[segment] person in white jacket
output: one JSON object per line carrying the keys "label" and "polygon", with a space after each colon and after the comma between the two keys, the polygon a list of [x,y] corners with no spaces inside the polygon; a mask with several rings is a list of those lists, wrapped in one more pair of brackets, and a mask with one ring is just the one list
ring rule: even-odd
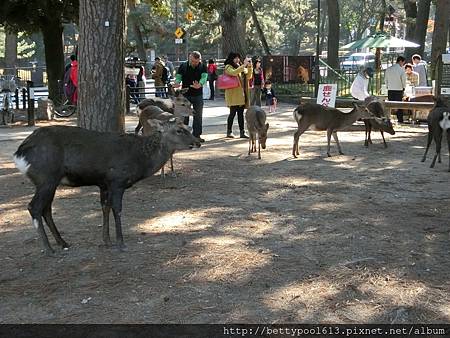
{"label": "person in white jacket", "polygon": [[[404,91],[406,87],[406,73],[403,67],[405,63],[405,58],[402,56],[397,56],[397,63],[387,68],[385,72],[385,82],[388,92],[388,101],[402,101],[403,99]],[[397,118],[399,123],[403,123],[403,110],[400,109],[396,111]]]}
{"label": "person in white jacket", "polygon": [[353,82],[350,89],[351,95],[355,98],[359,100],[364,101],[367,97],[371,96],[370,95],[368,91],[369,79],[373,77],[373,69],[369,67],[366,68],[361,70],[356,77]]}

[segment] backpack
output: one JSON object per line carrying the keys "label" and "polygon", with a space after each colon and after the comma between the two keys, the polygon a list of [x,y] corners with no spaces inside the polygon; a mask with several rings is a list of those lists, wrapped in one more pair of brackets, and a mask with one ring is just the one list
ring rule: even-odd
{"label": "backpack", "polygon": [[169,69],[165,66],[164,65],[162,73],[162,77],[161,78],[164,83],[167,83],[169,80],[169,73],[170,73]]}
{"label": "backpack", "polygon": [[72,97],[76,90],[76,86],[73,83],[70,77],[71,67],[68,67],[68,68],[65,72],[63,80],[64,88],[64,95],[65,95],[67,99],[70,99]]}

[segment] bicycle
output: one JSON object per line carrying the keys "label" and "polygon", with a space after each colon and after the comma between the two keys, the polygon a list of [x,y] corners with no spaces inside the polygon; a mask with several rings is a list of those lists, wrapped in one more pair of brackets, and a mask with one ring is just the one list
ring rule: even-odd
{"label": "bicycle", "polygon": [[0,111],[1,111],[1,124],[4,125],[12,124],[14,121],[14,113],[11,108],[12,104],[12,98],[11,93],[15,91],[16,87],[15,79],[13,75],[5,75],[0,77],[0,87],[1,95],[0,93],[2,103]]}
{"label": "bicycle", "polygon": [[59,117],[69,117],[74,114],[77,110],[77,106],[71,102],[70,98],[67,98],[65,94],[63,89],[64,83],[60,80],[59,79],[58,84],[59,92],[57,98],[53,99],[54,110],[54,114]]}

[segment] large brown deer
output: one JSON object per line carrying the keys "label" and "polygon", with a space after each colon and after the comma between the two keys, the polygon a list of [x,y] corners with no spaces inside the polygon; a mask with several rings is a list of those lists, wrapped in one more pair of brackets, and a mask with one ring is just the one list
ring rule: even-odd
{"label": "large brown deer", "polygon": [[354,107],[352,111],[348,113],[344,113],[336,108],[326,107],[313,103],[301,103],[294,111],[294,118],[298,125],[298,130],[295,132],[292,153],[295,158],[299,153],[299,137],[312,126],[316,130],[323,131],[327,130],[327,154],[330,158],[330,142],[332,134],[337,144],[339,154],[343,154],[337,135],[337,130],[338,130],[351,125],[359,118],[373,118],[372,114],[368,112],[367,108],[353,104]]}

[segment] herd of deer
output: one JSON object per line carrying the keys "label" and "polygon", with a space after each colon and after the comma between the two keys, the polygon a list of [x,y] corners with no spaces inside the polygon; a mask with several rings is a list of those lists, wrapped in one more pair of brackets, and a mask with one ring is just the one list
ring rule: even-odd
{"label": "herd of deer", "polygon": [[[175,151],[200,147],[200,141],[193,136],[182,120],[193,113],[189,101],[178,91],[168,99],[157,98],[144,100],[138,105],[139,123],[135,130],[135,134],[118,134],[97,132],[76,127],[62,126],[43,127],[36,130],[24,140],[14,155],[15,166],[32,181],[36,188],[35,194],[28,206],[33,225],[37,230],[45,253],[50,255],[54,253],[44,229],[43,219],[57,242],[65,250],[69,246],[62,238],[52,218],[52,204],[58,185],[79,186],[98,186],[100,190],[100,199],[103,216],[103,241],[106,246],[112,246],[109,231],[109,219],[111,208],[115,222],[116,244],[119,249],[125,249],[122,232],[121,221],[122,201],[125,190],[137,182],[155,173],[164,167]],[[344,113],[334,108],[328,108],[312,103],[302,103],[293,111],[298,128],[294,135],[292,153],[295,158],[299,153],[299,137],[310,128],[327,131],[327,155],[330,156],[330,140],[332,135],[336,142],[340,155],[342,150],[337,137],[337,131],[350,125],[360,118],[364,120],[366,128],[365,146],[371,143],[370,133],[372,128],[381,130],[385,147],[383,132],[395,133],[389,118],[381,102],[369,99],[363,106],[355,105],[351,113]],[[447,103],[438,98],[428,117],[428,140],[423,162],[433,139],[436,144],[436,152],[430,167],[434,167],[437,158],[441,161],[440,153],[442,134],[446,131],[450,154],[450,112]],[[261,147],[265,149],[269,125],[266,121],[266,114],[260,107],[252,106],[246,111],[246,119],[249,136],[248,154],[256,151],[256,143],[258,143],[258,158],[261,158]],[[138,135],[142,128],[142,136]]]}

